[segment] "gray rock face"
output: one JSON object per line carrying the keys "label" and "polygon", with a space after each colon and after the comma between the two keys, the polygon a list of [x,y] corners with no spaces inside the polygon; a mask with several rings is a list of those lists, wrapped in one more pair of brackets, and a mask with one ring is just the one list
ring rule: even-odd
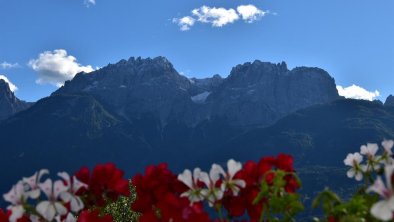
{"label": "gray rock face", "polygon": [[147,113],[152,114],[157,117],[165,124],[170,118],[175,118],[190,122],[195,121],[189,112],[193,110],[194,103],[191,101],[189,91],[192,86],[190,80],[180,74],[176,71],[171,63],[165,57],[150,58],[144,59],[131,57],[129,60],[122,60],[115,64],[111,64],[90,74],[80,73],[71,81],[66,82],[64,86],[54,93],[61,94],[84,93],[93,95],[105,104],[111,106],[114,111],[119,115],[127,119],[131,117],[136,118]]}
{"label": "gray rock face", "polygon": [[209,78],[199,79],[195,78],[191,78],[190,80],[192,84],[192,87],[190,91],[191,95],[193,96],[204,93],[205,92],[210,92],[214,91],[222,84],[224,80],[220,75],[216,74],[213,77]]}
{"label": "gray rock face", "polygon": [[0,80],[0,121],[1,121],[9,117],[18,112],[28,108],[29,106],[30,108],[31,103],[29,103],[19,100],[10,89],[8,83],[1,79]]}
{"label": "gray rock face", "polygon": [[142,59],[133,57],[128,60],[122,60],[89,74],[81,73],[53,94],[67,94],[84,93],[93,95],[105,104],[110,105],[117,114],[127,119],[134,118],[149,113],[159,117],[164,124],[170,120],[175,120],[183,122],[189,125],[194,125],[204,120],[218,117],[228,119],[232,124],[241,126],[268,125],[282,117],[294,111],[308,106],[330,102],[339,98],[334,80],[327,72],[318,68],[299,67],[288,71],[286,63],[276,64],[258,61],[241,65],[234,67],[229,76],[223,80],[218,74],[211,78],[199,79],[194,78],[188,79],[177,72],[169,61],[163,57]]}
{"label": "gray rock face", "polygon": [[394,106],[394,96],[393,95],[389,95],[386,100],[384,104],[386,106]]}
{"label": "gray rock face", "polygon": [[208,97],[207,103],[211,104],[212,115],[223,115],[236,125],[265,125],[270,124],[282,117],[296,110],[317,104],[321,104],[330,102],[340,98],[337,91],[334,79],[324,70],[316,68],[299,67],[288,71],[286,63],[276,64],[258,61],[251,63],[247,63],[234,67],[229,76],[223,83],[219,89]]}

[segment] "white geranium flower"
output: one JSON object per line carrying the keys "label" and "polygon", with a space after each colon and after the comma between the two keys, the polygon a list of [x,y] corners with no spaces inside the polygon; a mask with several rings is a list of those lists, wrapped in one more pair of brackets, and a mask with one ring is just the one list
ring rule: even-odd
{"label": "white geranium flower", "polygon": [[29,217],[31,222],[41,222],[41,220],[39,216],[35,215],[30,215],[30,217]]}
{"label": "white geranium flower", "polygon": [[369,143],[366,145],[362,145],[360,149],[360,152],[361,154],[366,156],[367,160],[367,164],[364,171],[379,170],[380,166],[377,160],[380,159],[380,156],[376,156],[377,150],[378,152],[379,147],[377,144],[373,143]]}
{"label": "white geranium flower", "polygon": [[189,190],[181,194],[181,197],[188,197],[190,202],[190,203],[199,202],[205,199],[201,192],[202,189],[197,185],[199,177],[201,172],[200,168],[195,168],[193,172],[193,176],[190,170],[186,169],[182,174],[178,175],[178,180],[182,182],[190,188]]}
{"label": "white geranium flower", "polygon": [[61,221],[61,217],[58,215],[55,219],[56,222],[77,222],[77,219],[70,213],[68,213],[66,218],[62,220]]}
{"label": "white geranium flower", "polygon": [[371,209],[371,214],[375,217],[381,220],[386,221],[392,220],[393,216],[394,206],[394,198],[391,181],[391,177],[394,170],[394,165],[386,165],[385,169],[386,185],[384,183],[380,176],[379,175],[374,183],[374,184],[367,189],[367,192],[374,192],[380,195],[380,196],[384,199],[374,204]]}
{"label": "white geranium flower", "polygon": [[55,181],[54,184],[53,184],[51,179],[47,179],[44,183],[39,184],[39,186],[44,193],[45,193],[48,198],[48,201],[43,201],[39,203],[36,207],[37,212],[45,218],[46,220],[51,221],[55,218],[55,216],[59,215],[61,216],[67,214],[67,210],[63,205],[58,199],[60,194],[63,192],[67,191],[67,187],[64,185],[63,181]]}
{"label": "white geranium flower", "polygon": [[394,160],[392,156],[393,155],[392,150],[394,144],[393,140],[384,140],[381,144],[384,150],[382,157],[380,162],[384,164],[390,164],[394,163]]}
{"label": "white geranium flower", "polygon": [[384,140],[382,143],[382,145],[386,153],[389,153],[387,154],[392,155],[392,149],[394,145],[394,141],[392,140]]}
{"label": "white geranium flower", "polygon": [[242,168],[242,164],[239,162],[234,161],[236,160],[230,159],[227,163],[227,168],[228,172],[226,173],[223,172],[224,180],[222,184],[222,190],[224,190],[227,188],[231,190],[234,196],[237,196],[240,190],[240,188],[244,188],[246,185],[245,181],[240,179],[234,179],[235,174],[239,172]]}
{"label": "white geranium flower", "polygon": [[27,193],[30,198],[37,199],[40,195],[40,191],[39,184],[41,179],[43,175],[48,174],[49,174],[49,171],[46,169],[42,169],[34,174],[34,175],[28,178],[23,178],[23,182],[27,183],[29,185],[30,189],[29,193],[28,191]]}
{"label": "white geranium flower", "polygon": [[216,201],[220,200],[223,198],[224,190],[220,187],[216,187],[216,183],[220,180],[220,175],[225,172],[224,171],[220,165],[214,164],[213,164],[209,173],[209,175],[205,172],[201,172],[199,178],[199,180],[203,182],[206,186],[208,188],[205,188],[201,190],[201,194],[207,199],[210,206],[212,207]]}
{"label": "white geranium flower", "polygon": [[368,157],[374,157],[377,152],[379,147],[378,146],[377,144],[369,143],[366,145],[362,145],[360,149],[360,153],[367,156]]}
{"label": "white geranium flower", "polygon": [[362,169],[363,167],[359,164],[362,162],[363,158],[364,157],[357,152],[353,154],[348,154],[345,160],[344,159],[344,164],[351,167],[352,168],[348,170],[347,175],[350,178],[356,177],[354,178],[358,181],[361,181],[363,177]]}
{"label": "white geranium flower", "polygon": [[69,203],[70,203],[71,209],[72,212],[77,213],[84,208],[84,204],[80,197],[76,195],[75,194],[83,187],[87,188],[88,186],[85,184],[81,182],[74,176],[71,178],[68,173],[64,172],[60,172],[59,174],[58,172],[58,176],[62,178],[66,184],[67,188],[67,191],[60,193],[60,197],[64,202]]}
{"label": "white geranium flower", "polygon": [[25,203],[27,196],[25,192],[25,189],[22,181],[20,181],[15,185],[13,186],[9,192],[3,195],[3,197],[6,201],[11,203],[13,205],[8,206],[7,209],[11,210],[11,214],[9,218],[9,222],[15,222],[20,218],[22,217],[25,212],[23,205]]}

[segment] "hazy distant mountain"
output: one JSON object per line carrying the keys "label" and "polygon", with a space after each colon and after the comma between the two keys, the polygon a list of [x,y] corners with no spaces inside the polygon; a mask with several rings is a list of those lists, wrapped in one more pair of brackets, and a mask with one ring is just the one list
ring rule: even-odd
{"label": "hazy distant mountain", "polygon": [[323,105],[317,105],[301,110],[289,115],[270,127],[253,129],[229,141],[222,147],[218,148],[222,153],[223,158],[235,157],[245,160],[254,156],[275,155],[280,152],[292,154],[295,158],[295,163],[303,181],[303,192],[312,195],[328,186],[340,192],[343,198],[354,192],[354,182],[346,176],[347,167],[342,163],[348,153],[360,152],[360,145],[368,143],[379,143],[384,139],[394,139],[394,107],[386,106],[374,102],[346,99]]}
{"label": "hazy distant mountain", "polygon": [[246,155],[241,151],[237,152],[240,146],[247,147],[252,153],[265,153],[281,151],[292,153],[297,156],[300,164],[341,165],[347,153],[358,151],[360,145],[369,142],[380,142],[385,138],[390,139],[394,139],[394,107],[384,106],[380,104],[363,100],[357,100],[348,99],[344,100],[340,100],[327,104],[314,106],[301,110],[289,115],[270,127],[253,129],[228,142],[224,149],[241,156]]}
{"label": "hazy distant mountain", "polygon": [[10,88],[7,82],[2,79],[0,79],[0,121],[1,121],[7,118],[20,111],[28,108],[31,104],[24,101],[18,99],[10,89]]}

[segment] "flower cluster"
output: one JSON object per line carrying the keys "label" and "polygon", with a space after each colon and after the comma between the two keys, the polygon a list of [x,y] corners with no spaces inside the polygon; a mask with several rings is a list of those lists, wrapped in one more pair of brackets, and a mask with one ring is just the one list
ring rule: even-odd
{"label": "flower cluster", "polygon": [[[259,221],[264,207],[268,208],[267,204],[273,192],[272,188],[282,188],[283,193],[294,193],[301,185],[294,173],[293,164],[293,159],[290,155],[280,154],[277,158],[273,157],[267,157],[263,158],[257,163],[249,161],[245,164],[244,169],[240,172],[240,176],[246,183],[245,189],[241,190],[241,194],[239,198],[229,198],[228,204],[225,201],[225,206],[229,211],[232,216],[240,216],[245,209],[252,221]],[[274,183],[281,180],[282,184]],[[256,199],[256,195],[261,198]],[[266,187],[266,191],[262,189]]]}
{"label": "flower cluster", "polygon": [[209,173],[201,171],[200,167],[193,170],[193,176],[190,170],[186,170],[178,176],[178,180],[182,181],[186,185],[190,189],[180,195],[189,198],[190,202],[200,202],[206,200],[210,206],[214,206],[218,202],[223,199],[225,193],[228,191],[231,195],[238,196],[240,189],[246,186],[245,180],[239,179],[235,177],[242,167],[242,164],[231,159],[227,163],[228,172],[225,172],[223,168],[219,165],[213,164]]}
{"label": "flower cluster", "polygon": [[166,164],[161,164],[157,166],[148,166],[145,171],[145,175],[138,174],[132,178],[132,184],[136,187],[137,197],[136,201],[132,205],[133,210],[142,214],[138,221],[144,222],[167,221],[191,221],[199,222],[210,221],[208,214],[203,211],[203,205],[189,202],[187,198],[183,197],[181,194],[187,189],[168,168]]}
{"label": "flower cluster", "polygon": [[[277,158],[273,157],[262,158],[259,162],[249,161],[244,165],[232,159],[228,160],[226,169],[215,163],[207,173],[198,168],[191,171],[187,169],[178,175],[171,172],[165,163],[154,166],[148,166],[143,174],[137,174],[130,180],[124,179],[124,173],[112,163],[98,165],[91,171],[84,166],[73,177],[64,172],[58,173],[59,179],[54,181],[47,177],[48,170],[41,170],[29,178],[24,178],[15,185],[3,198],[10,203],[7,213],[0,209],[0,222],[110,222],[129,221],[152,222],[191,222],[234,221],[238,220],[243,221],[248,215],[251,221],[271,221],[278,218],[272,216],[283,213],[282,219],[289,220],[300,209],[296,190],[301,186],[293,168],[293,160],[291,156],[280,154]],[[219,219],[212,219],[209,208],[210,206],[219,214]]]}
{"label": "flower cluster", "polygon": [[[219,165],[213,164],[209,172],[204,172],[197,168],[193,170],[193,174],[190,170],[186,170],[177,177],[181,181],[188,187],[188,190],[180,195],[187,197],[191,203],[200,203],[203,201],[207,202],[209,206],[213,207],[223,217],[222,209],[227,210],[227,218],[243,217],[247,211],[251,221],[259,221],[262,216],[264,206],[268,210],[267,199],[273,193],[270,189],[274,187],[281,190],[282,194],[287,193],[293,193],[301,186],[294,174],[293,161],[291,156],[280,154],[278,158],[272,157],[263,158],[257,163],[253,161],[248,161],[243,168],[241,163],[231,159],[227,163],[227,172]],[[274,180],[279,175],[279,180],[283,181],[282,185],[274,184]],[[268,190],[262,190],[262,184],[266,185]]]}
{"label": "flower cluster", "polygon": [[[364,178],[367,185],[366,192],[369,193],[377,193],[382,199],[372,205],[370,212],[375,218],[385,221],[393,220],[394,208],[394,191],[392,184],[394,177],[394,160],[392,156],[392,149],[394,144],[394,140],[386,140],[381,143],[382,148],[379,156],[378,154],[379,150],[379,145],[370,143],[361,146],[360,153],[349,154],[344,161],[345,165],[352,167],[348,170],[347,175],[350,179],[354,177],[358,182]],[[374,182],[369,186],[371,181]],[[365,158],[366,162],[362,162]]]}
{"label": "flower cluster", "polygon": [[[65,172],[58,173],[58,175],[61,179],[53,182],[49,177],[44,181],[41,180],[45,175],[50,174],[48,170],[44,169],[37,172],[32,176],[28,178],[24,178],[11,188],[9,192],[3,195],[5,200],[11,204],[7,208],[9,211],[7,217],[7,221],[13,222],[30,221],[55,221],[76,222],[75,216],[84,208],[84,204],[81,199],[76,193],[82,188],[87,188],[88,186],[78,180],[75,176],[71,177]],[[4,213],[2,213],[2,217],[4,221]]]}
{"label": "flower cluster", "polygon": [[[381,166],[393,164],[392,152],[393,144],[393,140],[384,140],[381,144],[383,149],[381,155],[377,155],[379,150],[378,144],[373,143],[369,143],[360,147],[360,152],[351,153],[347,155],[346,159],[344,160],[344,164],[351,167],[347,172],[347,176],[350,178],[354,177],[357,181],[361,181],[365,173],[369,174],[377,171],[383,167]],[[365,158],[365,163],[362,163]]]}
{"label": "flower cluster", "polygon": [[108,203],[113,203],[121,196],[130,196],[129,181],[123,177],[124,173],[113,164],[109,164],[97,165],[91,173],[88,168],[82,167],[73,177],[65,172],[58,173],[60,180],[52,181],[49,177],[44,180],[50,172],[45,169],[41,170],[28,178],[24,178],[14,185],[10,191],[3,196],[6,201],[10,203],[7,213],[0,210],[0,222],[50,222],[54,221],[59,222],[113,222],[111,215],[102,215],[101,211]]}

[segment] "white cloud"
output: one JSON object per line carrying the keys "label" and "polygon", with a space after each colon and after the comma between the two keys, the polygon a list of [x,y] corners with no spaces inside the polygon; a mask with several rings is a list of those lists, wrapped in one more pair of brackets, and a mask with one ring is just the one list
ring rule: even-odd
{"label": "white cloud", "polygon": [[377,90],[373,91],[375,92],[369,91],[359,86],[352,84],[354,85],[352,85],[348,87],[343,87],[339,85],[337,85],[337,89],[340,96],[344,96],[346,98],[359,99],[372,101],[378,97],[380,96],[380,92]]}
{"label": "white cloud", "polygon": [[222,27],[229,24],[233,23],[241,19],[248,23],[252,23],[258,20],[262,17],[268,13],[268,11],[264,11],[260,9],[253,5],[249,4],[250,5],[239,5],[236,9],[230,8],[228,9],[220,7],[220,8],[204,6],[192,10],[190,16],[186,16],[181,18],[175,18],[171,20],[179,26],[181,31],[187,31],[197,22],[210,24],[214,27]]}
{"label": "white cloud", "polygon": [[232,23],[239,19],[239,16],[235,10],[231,8],[230,9],[220,8],[214,8],[216,7],[211,8],[207,6],[203,6],[195,10],[194,8],[192,11],[192,15],[196,17],[199,22],[212,24],[213,27],[221,27],[228,24]]}
{"label": "white cloud", "polygon": [[96,5],[96,0],[84,0],[84,5],[85,3],[86,7],[90,7],[91,6]]}
{"label": "white cloud", "polygon": [[189,16],[185,16],[185,17],[178,19],[179,18],[174,18],[173,21],[175,23],[177,23],[180,28],[181,31],[186,31],[190,29],[190,27],[192,27],[195,23],[195,19]]}
{"label": "white cloud", "polygon": [[10,63],[3,61],[5,62],[0,63],[0,67],[3,69],[5,69],[18,68],[19,66],[19,64],[17,63],[13,63],[15,64]]}
{"label": "white cloud", "polygon": [[251,23],[259,19],[268,13],[268,11],[266,12],[260,9],[253,5],[242,5],[237,7],[237,11],[243,20],[244,20],[249,23]]}
{"label": "white cloud", "polygon": [[10,81],[9,80],[6,76],[2,75],[0,75],[0,79],[1,79],[8,83],[9,87],[12,92],[14,92],[19,89]]}
{"label": "white cloud", "polygon": [[65,81],[70,80],[74,77],[77,73],[82,72],[88,73],[94,71],[91,65],[83,66],[77,62],[77,59],[73,56],[67,55],[67,51],[63,49],[58,49],[53,51],[46,51],[40,54],[39,54],[38,58],[29,61],[29,66],[38,73],[38,79],[35,81],[40,84],[45,84],[47,83],[55,85],[59,87],[63,85]]}

